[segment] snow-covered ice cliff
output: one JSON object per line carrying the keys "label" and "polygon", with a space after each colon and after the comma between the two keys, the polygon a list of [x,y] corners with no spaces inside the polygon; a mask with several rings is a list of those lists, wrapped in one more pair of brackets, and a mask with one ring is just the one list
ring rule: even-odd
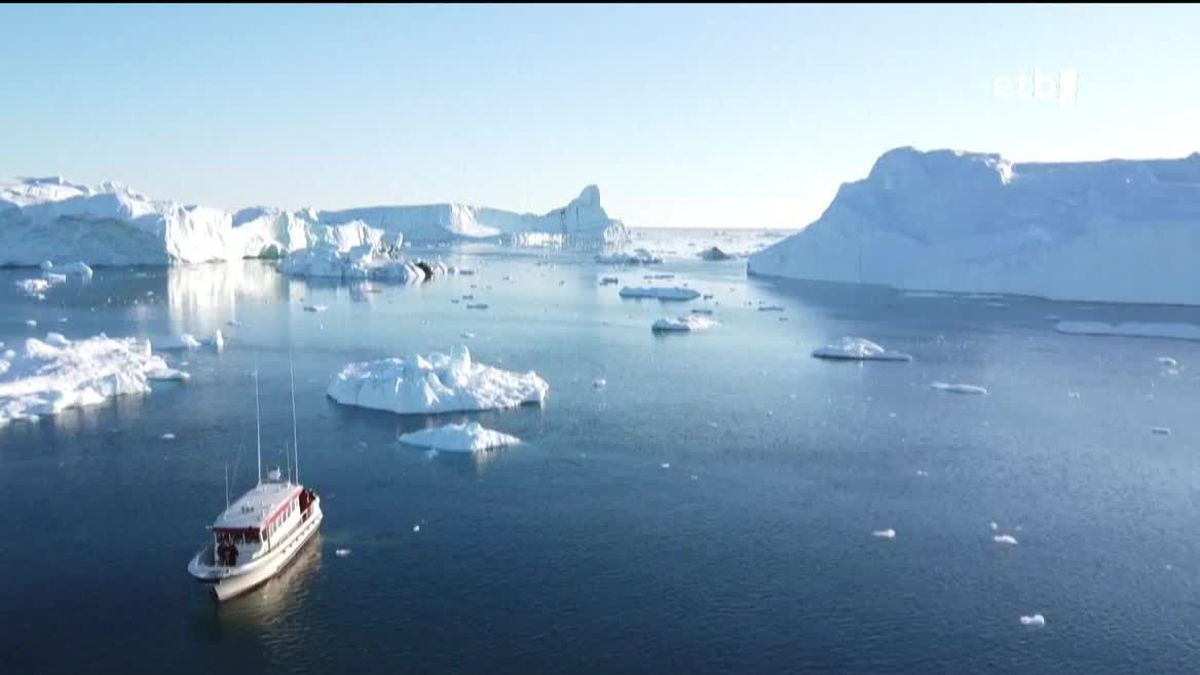
{"label": "snow-covered ice cliff", "polygon": [[263,207],[229,210],[154,200],[117,183],[106,183],[94,188],[55,178],[0,179],[0,266],[37,265],[43,261],[80,260],[91,265],[166,265],[181,262],[227,261],[250,257],[281,257],[292,251],[324,245],[341,250],[386,239],[421,244],[476,240],[523,244],[599,245],[627,243],[629,236],[621,221],[610,218],[600,204],[599,189],[589,185],[568,205],[538,216],[453,203],[418,206],[383,206],[334,211],[301,210],[293,211]]}
{"label": "snow-covered ice cliff", "polygon": [[1054,163],[1012,163],[999,155],[900,148],[883,154],[865,179],[842,185],[830,206],[819,219],[800,232],[750,257],[750,274],[822,281],[880,284],[907,289],[1020,294],[1074,300],[1187,304],[1200,304],[1200,152],[1181,159]]}

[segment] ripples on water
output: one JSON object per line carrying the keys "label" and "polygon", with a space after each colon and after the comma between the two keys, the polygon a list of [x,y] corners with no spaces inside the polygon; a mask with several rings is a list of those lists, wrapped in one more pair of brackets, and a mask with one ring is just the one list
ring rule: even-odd
{"label": "ripples on water", "polygon": [[[491,672],[1194,673],[1199,528],[1195,490],[1200,349],[1196,343],[1058,336],[1050,319],[1200,321],[1197,310],[978,298],[910,297],[881,290],[746,280],[743,263],[695,261],[688,252],[717,242],[692,234],[673,243],[680,256],[655,269],[597,267],[586,254],[470,248],[454,260],[477,273],[413,287],[312,284],[284,279],[262,262],[155,270],[98,270],[91,285],[57,289],[41,304],[9,290],[24,271],[0,271],[0,339],[12,347],[31,334],[26,317],[68,336],[226,332],[227,349],[168,355],[194,375],[190,383],[156,385],[155,392],[0,430],[0,551],[12,575],[0,589],[0,649],[7,672]],[[303,478],[323,493],[323,533],[287,571],[254,594],[216,608],[184,569],[222,503],[225,465],[242,490],[253,481],[254,401],[249,374],[256,354],[262,370],[264,465],[280,462],[291,423],[287,379],[288,353],[295,358]],[[338,407],[324,396],[325,382],[347,361],[449,348],[467,331],[477,360],[514,369],[537,369],[552,385],[546,407],[426,419]],[[524,445],[473,459],[398,445],[399,433],[466,419],[519,436]],[[621,300],[602,275],[639,285],[648,272],[671,273],[716,298],[687,304]],[[812,348],[854,334],[914,355],[913,363],[824,363],[808,357]],[[703,334],[655,337],[650,323],[704,305],[723,325]],[[967,398],[929,389],[932,381],[979,383],[990,395]],[[996,545],[991,520],[1020,540],[1017,546]],[[490,306],[477,312],[450,302],[466,293]],[[1157,356],[1178,358],[1180,373],[1165,375]],[[1022,627],[1017,619],[1039,611],[1045,628]],[[788,322],[756,307],[781,304]],[[325,313],[302,312],[306,301],[329,306]],[[893,527],[894,541],[870,536]]]}

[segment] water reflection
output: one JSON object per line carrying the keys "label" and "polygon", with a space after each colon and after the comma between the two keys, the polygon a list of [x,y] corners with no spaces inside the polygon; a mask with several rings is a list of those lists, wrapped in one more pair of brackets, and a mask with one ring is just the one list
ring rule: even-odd
{"label": "water reflection", "polygon": [[292,289],[285,278],[269,263],[261,261],[240,261],[227,264],[183,265],[170,268],[167,273],[167,295],[171,327],[174,331],[206,334],[221,328],[228,321],[237,320],[248,304],[258,304],[285,299],[293,292],[303,295],[303,289]]}

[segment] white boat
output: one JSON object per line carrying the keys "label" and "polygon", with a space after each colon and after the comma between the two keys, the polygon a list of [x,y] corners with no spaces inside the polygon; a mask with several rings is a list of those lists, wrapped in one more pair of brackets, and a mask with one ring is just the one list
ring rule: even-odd
{"label": "white boat", "polygon": [[[224,601],[252,590],[275,576],[290,563],[318,531],[323,517],[319,495],[299,483],[298,452],[296,456],[295,475],[283,479],[278,469],[271,472],[265,481],[261,479],[261,431],[259,431],[258,454],[258,481],[255,486],[232,503],[228,503],[228,484],[226,508],[211,526],[212,540],[189,562],[188,571],[197,580],[209,586],[217,601]],[[256,418],[258,414],[257,367],[255,373]],[[297,439],[295,415],[293,375],[293,428]]]}

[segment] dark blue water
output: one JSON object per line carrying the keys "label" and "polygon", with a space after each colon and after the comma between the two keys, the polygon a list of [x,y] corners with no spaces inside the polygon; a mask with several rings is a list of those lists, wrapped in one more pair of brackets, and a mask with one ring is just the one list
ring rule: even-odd
{"label": "dark blue water", "polygon": [[[0,340],[12,347],[49,329],[74,337],[227,331],[226,351],[171,354],[194,378],[186,384],[156,384],[154,393],[0,429],[0,558],[8,571],[0,588],[0,664],[10,673],[214,672],[317,673],[480,672],[1195,673],[1200,619],[1200,525],[1195,454],[1200,450],[1200,344],[1056,335],[1048,318],[1200,321],[1197,310],[978,299],[918,299],[882,291],[746,280],[741,263],[670,262],[662,268],[711,293],[720,328],[705,334],[655,337],[649,323],[692,306],[623,300],[596,280],[613,272],[578,256],[475,250],[457,259],[478,273],[415,287],[310,285],[283,279],[264,263],[166,270],[100,270],[91,284],[56,289],[41,303],[10,290],[27,272],[0,272]],[[265,464],[281,463],[289,432],[288,353],[295,355],[303,480],[323,493],[326,518],[321,539],[285,575],[248,597],[217,608],[184,569],[223,504],[226,464],[243,490],[254,481],[254,405],[251,372],[256,355],[262,375]],[[339,407],[323,395],[328,378],[348,361],[450,348],[466,330],[476,360],[520,370],[535,369],[552,384],[545,407],[427,419]],[[395,442],[405,430],[469,418],[526,440],[524,445],[477,459],[425,453]],[[811,348],[848,333],[914,354],[913,363],[830,364],[809,358]],[[989,396],[959,396],[929,389],[935,379],[984,385]],[[992,542],[992,520],[1020,541],[1011,549]],[[1156,356],[1174,356],[1184,365],[1180,375],[1164,375]],[[477,312],[451,302],[465,293],[491,306]],[[1046,616],[1042,630],[1019,625],[1021,614]],[[617,270],[623,283],[642,283],[643,269]],[[786,306],[784,314],[755,311],[759,300]],[[329,305],[325,313],[302,312],[302,301]],[[870,533],[894,527],[892,542]]]}

